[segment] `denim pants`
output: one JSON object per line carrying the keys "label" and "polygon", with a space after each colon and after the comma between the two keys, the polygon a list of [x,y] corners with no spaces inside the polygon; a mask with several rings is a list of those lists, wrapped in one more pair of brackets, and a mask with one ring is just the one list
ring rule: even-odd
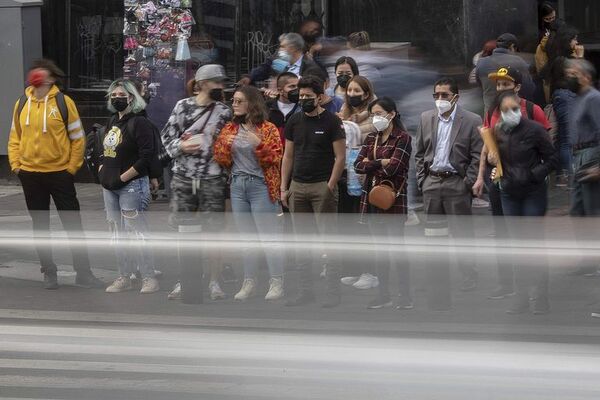
{"label": "denim pants", "polygon": [[144,241],[148,231],[148,226],[144,214],[148,207],[150,199],[149,177],[142,177],[133,180],[119,190],[103,190],[104,201],[108,222],[113,233],[113,237],[120,275],[128,277],[139,269],[143,278],[154,277],[153,258],[150,249],[145,247]]}
{"label": "denim pants", "polygon": [[[283,232],[283,220],[282,209],[278,202],[272,202],[269,196],[268,188],[263,178],[244,174],[232,176],[230,188],[231,205],[236,226],[243,238],[251,241],[262,242],[269,239],[273,240],[280,238]],[[282,277],[284,273],[284,249],[269,246],[265,251],[266,260],[271,277]],[[256,279],[258,272],[260,255],[258,246],[245,246],[243,255],[245,279]]]}
{"label": "denim pants", "polygon": [[[570,215],[578,217],[589,216],[600,216],[600,182],[594,182],[580,183],[576,181],[574,183],[572,195]],[[585,165],[594,161],[600,162],[600,146],[580,150],[575,152],[573,158],[573,170],[576,173]]]}
{"label": "denim pants", "polygon": [[[528,292],[531,287],[535,287],[537,292],[536,297],[541,300],[548,298],[549,270],[547,257],[540,255],[536,255],[534,260],[525,256],[519,258],[526,262],[515,268],[515,281],[517,300],[525,303],[529,296]],[[512,195],[501,191],[502,206],[505,216],[514,217],[543,217],[546,213],[548,200],[547,191],[547,185],[544,183],[532,191],[521,195]],[[541,232],[543,240],[543,228],[535,221],[519,221],[508,224],[511,240],[521,242],[540,237]]]}

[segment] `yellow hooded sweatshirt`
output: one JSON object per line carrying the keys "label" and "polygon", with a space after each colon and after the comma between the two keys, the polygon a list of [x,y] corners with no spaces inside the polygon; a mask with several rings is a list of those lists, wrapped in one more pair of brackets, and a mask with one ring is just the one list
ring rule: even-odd
{"label": "yellow hooded sweatshirt", "polygon": [[[74,175],[82,165],[85,148],[85,137],[82,125],[75,104],[71,98],[65,95],[65,101],[68,111],[69,122],[65,125],[56,101],[56,96],[60,90],[54,85],[44,99],[38,99],[33,95],[34,87],[28,87],[25,92],[27,100],[21,114],[17,115],[19,101],[16,102],[13,113],[13,118],[8,145],[9,162],[12,170],[20,169],[30,172],[56,172],[65,170]],[[16,127],[17,123],[20,127],[20,134]]]}

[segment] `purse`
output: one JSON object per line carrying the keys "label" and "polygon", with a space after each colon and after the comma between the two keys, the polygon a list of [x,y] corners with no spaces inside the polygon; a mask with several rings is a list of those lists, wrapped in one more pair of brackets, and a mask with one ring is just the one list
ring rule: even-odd
{"label": "purse", "polygon": [[[368,198],[369,204],[383,210],[389,210],[395,203],[400,194],[402,187],[397,190],[395,190],[393,182],[389,180],[384,180],[379,185],[375,185],[376,180],[373,176],[372,186],[373,186],[369,193]],[[374,153],[374,160],[377,160],[376,152],[379,135],[377,135],[374,146],[373,155]]]}

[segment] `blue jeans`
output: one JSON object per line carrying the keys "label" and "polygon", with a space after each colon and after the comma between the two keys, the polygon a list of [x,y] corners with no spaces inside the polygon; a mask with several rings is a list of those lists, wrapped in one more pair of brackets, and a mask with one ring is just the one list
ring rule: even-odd
{"label": "blue jeans", "polygon": [[[283,216],[281,208],[278,202],[272,202],[269,196],[268,189],[264,179],[248,175],[233,175],[230,187],[231,202],[234,219],[238,230],[247,240],[262,241],[280,238],[283,233]],[[257,246],[245,246],[243,255],[245,279],[256,279],[258,272],[260,252]],[[264,250],[271,277],[282,277],[284,272],[284,249],[271,247]]]}
{"label": "blue jeans", "polygon": [[501,192],[501,197],[502,209],[505,216],[529,216],[533,217],[538,216],[543,216],[546,214],[548,201],[546,184],[544,183],[532,191],[523,193],[522,195],[515,195]]}
{"label": "blue jeans", "polygon": [[[588,216],[600,216],[600,182],[594,182],[580,183],[575,180],[572,195],[570,215],[579,217]],[[600,146],[581,150],[576,152],[573,157],[573,169],[576,174],[583,166],[594,161],[600,161]]]}
{"label": "blue jeans", "polygon": [[154,277],[152,253],[144,247],[144,240],[148,231],[148,226],[144,214],[148,207],[150,200],[149,177],[142,177],[131,181],[125,186],[118,190],[103,190],[103,194],[108,223],[112,231],[115,244],[115,250],[121,276],[128,277],[139,269],[143,278]]}

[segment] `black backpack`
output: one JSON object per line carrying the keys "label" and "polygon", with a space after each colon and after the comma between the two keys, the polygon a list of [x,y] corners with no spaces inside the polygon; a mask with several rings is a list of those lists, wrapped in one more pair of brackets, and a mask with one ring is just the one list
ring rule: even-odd
{"label": "black backpack", "polygon": [[[98,170],[100,163],[100,158],[103,151],[103,142],[106,130],[106,126],[95,123],[92,128],[86,135],[86,146],[84,158],[88,169],[94,178],[94,182],[99,184]],[[112,117],[110,121],[112,123]]]}

